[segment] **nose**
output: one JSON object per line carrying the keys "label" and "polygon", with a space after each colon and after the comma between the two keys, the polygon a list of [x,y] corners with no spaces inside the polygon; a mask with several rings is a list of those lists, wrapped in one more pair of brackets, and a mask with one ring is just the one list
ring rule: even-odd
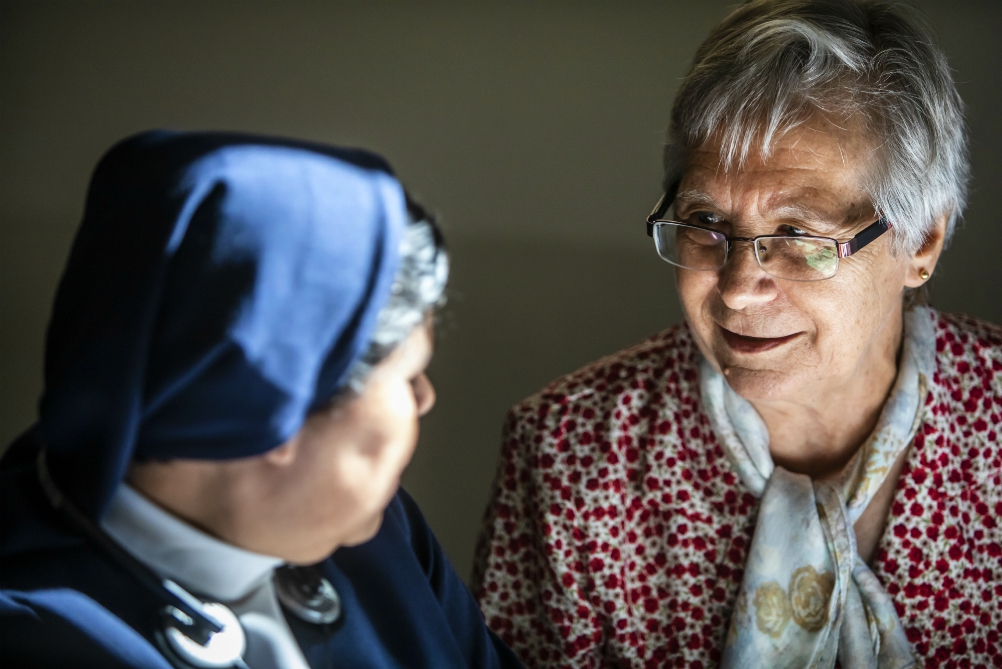
{"label": "nose", "polygon": [[412,381],[412,385],[417,411],[419,416],[423,416],[429,412],[433,408],[437,398],[434,387],[430,380],[425,373],[422,373]]}
{"label": "nose", "polygon": [[778,289],[775,279],[762,270],[755,255],[753,245],[747,242],[738,242],[732,246],[729,256],[724,265],[718,272],[717,290],[726,306],[731,310],[739,311],[752,306],[769,302],[776,298]]}

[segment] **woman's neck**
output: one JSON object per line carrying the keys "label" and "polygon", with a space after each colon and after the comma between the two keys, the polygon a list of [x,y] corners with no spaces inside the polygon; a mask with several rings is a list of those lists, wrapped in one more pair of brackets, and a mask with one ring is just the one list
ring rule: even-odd
{"label": "woman's neck", "polygon": [[793,472],[820,478],[832,475],[843,469],[874,429],[896,378],[902,335],[902,320],[899,316],[890,323],[881,337],[877,338],[860,359],[851,374],[844,378],[819,380],[817,384],[788,400],[765,402],[751,401],[764,421],[769,433],[770,452],[776,465]]}

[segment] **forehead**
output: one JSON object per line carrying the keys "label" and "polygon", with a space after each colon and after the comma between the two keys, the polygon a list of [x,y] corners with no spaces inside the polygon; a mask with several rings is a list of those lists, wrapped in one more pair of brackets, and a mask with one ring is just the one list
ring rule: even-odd
{"label": "forehead", "polygon": [[727,167],[722,163],[719,145],[711,142],[689,152],[679,191],[678,202],[681,206],[707,204],[737,210],[753,207],[762,213],[782,209],[815,209],[835,215],[860,207],[868,200],[861,186],[872,150],[862,133],[809,124],[792,130],[773,141],[768,152],[754,151],[739,165]]}

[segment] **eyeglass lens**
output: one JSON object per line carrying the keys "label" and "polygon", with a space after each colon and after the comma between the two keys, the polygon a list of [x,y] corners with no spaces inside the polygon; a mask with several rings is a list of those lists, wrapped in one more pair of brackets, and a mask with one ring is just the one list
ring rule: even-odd
{"label": "eyeglass lens", "polygon": [[[837,245],[832,239],[810,237],[776,236],[760,238],[756,241],[754,251],[760,267],[769,274],[777,278],[798,281],[810,281],[830,278],[835,275],[838,265]],[[669,263],[684,268],[696,270],[715,270],[723,267],[727,259],[727,240],[723,234],[678,223],[658,222],[654,227],[653,234],[658,255]]]}

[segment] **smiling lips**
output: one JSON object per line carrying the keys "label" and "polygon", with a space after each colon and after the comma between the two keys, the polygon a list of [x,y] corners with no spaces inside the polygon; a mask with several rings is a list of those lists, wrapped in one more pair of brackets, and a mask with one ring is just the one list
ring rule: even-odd
{"label": "smiling lips", "polygon": [[797,337],[799,333],[795,333],[784,337],[768,338],[760,338],[741,335],[730,331],[719,326],[725,340],[731,349],[740,353],[758,353],[770,350],[779,346]]}

